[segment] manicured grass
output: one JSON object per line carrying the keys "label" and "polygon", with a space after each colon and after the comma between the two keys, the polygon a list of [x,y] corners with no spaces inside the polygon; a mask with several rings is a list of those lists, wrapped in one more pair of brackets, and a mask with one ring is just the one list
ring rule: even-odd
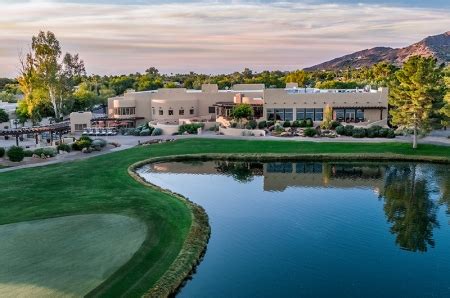
{"label": "manicured grass", "polygon": [[179,141],[136,148],[79,161],[20,170],[0,174],[0,224],[4,224],[53,217],[78,214],[103,213],[116,213],[138,217],[148,225],[148,236],[142,247],[131,260],[91,294],[111,297],[118,296],[136,297],[141,295],[154,285],[169,267],[178,255],[188,234],[192,221],[191,211],[186,204],[169,194],[144,186],[129,176],[127,170],[130,165],[141,160],[160,156],[205,153],[225,153],[322,154],[347,154],[351,155],[378,154],[383,157],[392,154],[410,156],[435,157],[450,159],[450,147],[445,147],[430,145],[420,145],[419,149],[413,150],[410,144],[400,143],[328,143],[268,141],[221,140],[203,139],[185,139]]}

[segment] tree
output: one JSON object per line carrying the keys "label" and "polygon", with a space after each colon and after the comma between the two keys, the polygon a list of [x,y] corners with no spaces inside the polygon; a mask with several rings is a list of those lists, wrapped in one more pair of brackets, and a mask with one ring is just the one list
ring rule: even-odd
{"label": "tree", "polygon": [[425,134],[430,130],[432,118],[435,116],[435,107],[442,104],[443,98],[443,91],[442,66],[437,66],[434,58],[428,58],[417,56],[413,56],[404,64],[402,69],[396,72],[395,77],[391,84],[389,98],[389,103],[391,107],[390,112],[392,124],[401,128],[413,130],[413,148],[417,148],[417,137],[418,133]]}
{"label": "tree", "polygon": [[303,87],[306,86],[310,79],[310,77],[308,73],[306,71],[302,70],[298,70],[288,74],[285,79],[286,83],[297,83],[299,87]]}
{"label": "tree", "polygon": [[241,120],[245,118],[247,119],[251,117],[251,115],[252,117],[254,112],[252,106],[249,104],[242,103],[237,105],[232,109],[231,116],[240,123],[241,123]]}
{"label": "tree", "polygon": [[445,75],[444,79],[446,91],[446,93],[444,97],[444,104],[440,111],[442,115],[442,125],[446,126],[450,126],[450,67],[445,68]]}
{"label": "tree", "polygon": [[31,57],[33,60],[34,71],[37,78],[36,82],[41,88],[45,89],[53,108],[55,119],[60,120],[62,116],[65,102],[70,96],[73,91],[75,78],[85,74],[84,62],[78,58],[78,54],[73,55],[66,53],[60,62],[61,53],[62,55],[60,44],[55,35],[51,31],[46,32],[40,31],[37,36],[33,36],[31,45],[32,53]]}
{"label": "tree", "polygon": [[323,115],[323,120],[321,124],[321,127],[324,129],[331,129],[333,120],[333,111],[331,107],[327,104],[324,110]]}
{"label": "tree", "polygon": [[5,110],[1,109],[0,110],[0,123],[4,122],[8,122],[9,120],[9,116],[7,112]]}

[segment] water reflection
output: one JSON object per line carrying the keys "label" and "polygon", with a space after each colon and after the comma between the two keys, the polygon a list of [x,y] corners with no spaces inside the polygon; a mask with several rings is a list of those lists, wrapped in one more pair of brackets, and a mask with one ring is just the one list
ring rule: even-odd
{"label": "water reflection", "polygon": [[[263,190],[271,192],[282,192],[289,188],[327,188],[348,189],[353,188],[372,189],[384,203],[383,208],[386,219],[390,226],[390,231],[395,237],[395,243],[402,249],[414,252],[425,252],[436,245],[432,232],[440,226],[436,215],[439,204],[447,204],[447,213],[450,213],[450,182],[447,166],[433,166],[401,163],[393,164],[366,162],[312,162],[308,161],[286,162],[271,162],[267,163],[249,162],[213,161],[201,162],[190,162],[161,163],[148,166],[151,172],[206,175],[217,174],[229,176],[240,183],[249,183],[257,176],[263,177]],[[438,192],[437,199],[432,199],[432,194]]]}

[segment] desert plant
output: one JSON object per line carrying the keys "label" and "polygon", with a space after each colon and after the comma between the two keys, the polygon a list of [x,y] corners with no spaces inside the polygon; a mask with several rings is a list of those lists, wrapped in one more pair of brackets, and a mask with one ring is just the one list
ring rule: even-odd
{"label": "desert plant", "polygon": [[289,121],[284,121],[283,126],[285,128],[291,127],[291,122]]}
{"label": "desert plant", "polygon": [[203,128],[204,124],[200,123],[194,123],[190,124],[185,124],[180,126],[179,129],[179,133],[182,134],[186,132],[190,134],[196,134],[198,130],[198,128]]}
{"label": "desert plant", "polygon": [[323,113],[323,120],[321,124],[321,128],[326,129],[328,129],[327,130],[332,128],[332,121],[333,113],[332,108],[328,105],[326,105],[326,106]]}
{"label": "desert plant", "polygon": [[19,162],[23,160],[25,156],[24,151],[25,150],[21,147],[15,146],[11,147],[10,147],[6,153],[10,161],[15,162]]}
{"label": "desert plant", "polygon": [[0,147],[0,158],[4,157],[5,153],[5,149],[2,147]]}
{"label": "desert plant", "polygon": [[55,157],[57,154],[56,150],[53,148],[39,148],[35,150],[34,149],[34,154],[40,156],[45,155],[47,157]]}
{"label": "desert plant", "polygon": [[27,157],[32,157],[34,153],[34,151],[32,150],[24,150],[24,156]]}
{"label": "desert plant", "polygon": [[305,127],[313,127],[314,123],[313,123],[312,119],[308,119],[310,118],[306,119],[305,123]]}
{"label": "desert plant", "polygon": [[247,124],[248,129],[256,129],[257,125],[257,121],[255,120],[249,120]]}
{"label": "desert plant", "polygon": [[142,129],[139,134],[139,136],[150,136],[151,134],[151,130],[149,129]]}
{"label": "desert plant", "polygon": [[332,121],[331,124],[331,129],[335,129],[339,126],[343,126],[342,125],[340,122],[336,121]]}
{"label": "desert plant", "polygon": [[260,129],[263,129],[267,127],[267,122],[263,120],[264,121],[260,121],[258,124],[258,128]]}
{"label": "desert plant", "polygon": [[163,131],[161,130],[163,129],[158,128],[154,128],[152,132],[151,136],[157,136],[161,135]]}
{"label": "desert plant", "polygon": [[91,146],[97,149],[100,148],[100,149],[106,147],[107,143],[105,140],[101,139],[94,139],[91,144]]}
{"label": "desert plant", "polygon": [[317,130],[313,128],[309,127],[304,130],[304,135],[308,137],[313,137],[317,134]]}
{"label": "desert plant", "polygon": [[345,126],[341,126],[343,125],[336,127],[336,133],[339,135],[345,135]]}

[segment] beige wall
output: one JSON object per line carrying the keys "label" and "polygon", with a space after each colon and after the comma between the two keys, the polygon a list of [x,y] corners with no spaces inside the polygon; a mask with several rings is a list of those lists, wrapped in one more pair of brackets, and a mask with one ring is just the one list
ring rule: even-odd
{"label": "beige wall", "polygon": [[73,133],[81,130],[76,130],[75,127],[77,125],[86,125],[87,129],[91,127],[91,121],[92,117],[93,117],[91,112],[72,112],[69,117],[70,117],[70,121],[71,131]]}

